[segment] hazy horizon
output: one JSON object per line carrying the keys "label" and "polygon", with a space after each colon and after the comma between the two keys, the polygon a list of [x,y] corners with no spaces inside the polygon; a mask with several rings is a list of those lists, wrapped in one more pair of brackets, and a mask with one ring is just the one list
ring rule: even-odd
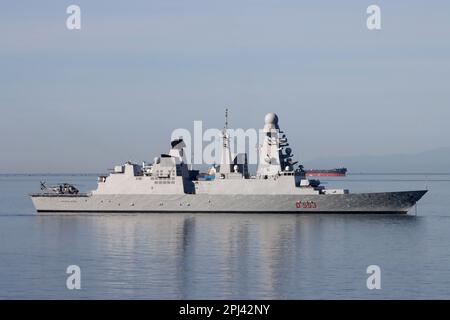
{"label": "hazy horizon", "polygon": [[[74,1],[24,3],[20,1],[3,4],[0,16],[0,109],[0,173],[41,172],[103,172],[118,162],[148,160],[168,150],[171,132],[178,128],[192,129],[194,120],[203,120],[205,128],[222,128],[224,108],[230,109],[230,128],[261,128],[266,112],[277,112],[281,128],[286,132],[297,160],[303,163],[317,158],[371,155],[413,154],[449,146],[450,93],[447,86],[450,73],[450,2],[411,1],[406,4],[386,1],[357,1],[300,3],[296,1],[218,1],[194,0],[189,2],[173,1],[92,2]],[[382,30],[369,32],[366,27],[366,9],[371,3],[381,6]],[[81,31],[66,30],[66,7],[74,3],[81,7]]]}

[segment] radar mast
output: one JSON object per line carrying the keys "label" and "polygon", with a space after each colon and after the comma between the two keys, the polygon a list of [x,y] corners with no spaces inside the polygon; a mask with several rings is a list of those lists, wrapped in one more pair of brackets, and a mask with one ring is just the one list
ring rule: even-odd
{"label": "radar mast", "polygon": [[226,174],[231,172],[231,165],[232,163],[230,145],[230,137],[228,133],[228,108],[226,108],[225,111],[225,123],[224,128],[222,132],[222,141],[223,139],[222,150],[220,168],[220,173],[222,173]]}

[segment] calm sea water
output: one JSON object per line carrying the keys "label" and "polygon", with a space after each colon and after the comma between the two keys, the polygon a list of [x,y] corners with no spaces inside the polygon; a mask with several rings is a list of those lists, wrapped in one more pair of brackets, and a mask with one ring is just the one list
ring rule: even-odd
{"label": "calm sea water", "polygon": [[[39,190],[39,181],[75,183],[83,191],[95,188],[96,176],[14,176],[2,175],[0,179],[0,298],[7,299],[54,299],[105,298],[120,299],[285,299],[400,298],[450,298],[450,175],[353,175],[343,178],[325,180],[328,186],[343,186],[355,191],[403,190],[428,188],[429,192],[419,203],[416,217],[413,209],[409,215],[343,215],[173,214],[85,215],[81,216],[36,215],[27,193]],[[81,290],[67,290],[66,285],[66,267],[77,264],[81,269]],[[381,290],[368,290],[366,268],[370,265],[378,265],[381,269]]]}

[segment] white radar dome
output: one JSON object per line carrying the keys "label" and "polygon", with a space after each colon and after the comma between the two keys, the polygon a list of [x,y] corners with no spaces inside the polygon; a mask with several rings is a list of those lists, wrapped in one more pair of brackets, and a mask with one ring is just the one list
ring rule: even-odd
{"label": "white radar dome", "polygon": [[265,120],[265,124],[270,124],[277,125],[278,123],[278,116],[274,113],[268,113],[267,115],[266,113]]}

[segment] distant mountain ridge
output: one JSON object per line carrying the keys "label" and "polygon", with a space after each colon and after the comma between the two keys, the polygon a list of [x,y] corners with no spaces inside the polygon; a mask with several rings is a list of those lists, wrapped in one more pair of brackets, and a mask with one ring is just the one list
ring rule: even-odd
{"label": "distant mountain ridge", "polygon": [[439,173],[450,173],[450,147],[445,147],[422,152],[415,154],[396,154],[376,156],[372,155],[347,156],[341,157],[324,157],[305,162],[304,165],[305,169],[329,169],[341,167],[346,167],[349,173]]}

